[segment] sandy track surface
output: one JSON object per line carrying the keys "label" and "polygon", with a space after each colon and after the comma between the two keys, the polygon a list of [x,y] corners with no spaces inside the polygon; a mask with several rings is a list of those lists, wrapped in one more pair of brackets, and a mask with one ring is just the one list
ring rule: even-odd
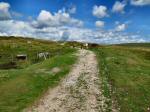
{"label": "sandy track surface", "polygon": [[67,76],[58,86],[53,89],[48,90],[47,94],[41,99],[37,105],[35,105],[28,110],[28,112],[104,112],[106,107],[105,103],[105,98],[102,94],[102,92],[100,88],[101,82],[99,79],[98,74],[99,72],[97,66],[98,65],[95,54],[91,51],[85,50],[79,50],[78,57],[79,55],[79,58],[77,62],[74,66],[71,71]]}

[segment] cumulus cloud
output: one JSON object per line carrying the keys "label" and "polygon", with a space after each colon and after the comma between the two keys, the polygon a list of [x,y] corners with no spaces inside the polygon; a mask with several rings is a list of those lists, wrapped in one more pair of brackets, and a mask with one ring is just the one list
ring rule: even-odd
{"label": "cumulus cloud", "polygon": [[72,5],[74,6],[71,6],[68,10],[69,13],[71,14],[75,14],[76,12],[76,6]]}
{"label": "cumulus cloud", "polygon": [[[65,10],[60,10],[56,13],[52,14],[51,12],[44,10],[42,10],[36,20],[31,19],[31,21],[26,21],[12,20],[14,19],[0,21],[0,36],[16,36],[31,37],[43,39],[59,41],[57,40],[73,41],[86,42],[108,44],[117,43],[140,42],[144,42],[147,40],[141,39],[139,35],[130,35],[123,32],[118,32],[125,30],[127,26],[127,23],[123,24],[118,23],[116,29],[116,31],[107,31],[100,29],[102,30],[97,30],[80,27],[77,26],[82,26],[83,22],[77,19],[70,17],[70,13],[65,12]],[[104,17],[108,16],[106,12],[107,12],[107,8],[102,6],[95,6],[95,10],[97,9],[98,11],[94,11],[94,15],[98,17]],[[0,5],[0,11],[6,12],[9,13],[9,4],[4,4],[6,5]],[[96,21],[95,25],[98,27],[102,27],[106,24],[102,21]]]}
{"label": "cumulus cloud", "polygon": [[68,40],[70,36],[70,32],[66,30],[67,31],[63,31],[62,35],[60,40],[63,41],[67,41]]}
{"label": "cumulus cloud", "polygon": [[96,27],[100,28],[104,27],[105,23],[106,22],[100,21],[96,21],[95,24]]}
{"label": "cumulus cloud", "polygon": [[0,2],[0,20],[7,20],[11,18],[10,12],[9,11],[10,5],[9,4],[4,2]]}
{"label": "cumulus cloud", "polygon": [[116,1],[114,5],[113,4],[112,12],[119,13],[124,13],[124,9],[126,5],[126,3],[122,2]]}
{"label": "cumulus cloud", "polygon": [[119,24],[115,29],[115,31],[119,31],[117,32],[122,31],[123,31],[127,28],[127,24]]}
{"label": "cumulus cloud", "polygon": [[18,18],[23,17],[23,14],[22,14],[18,12],[13,11],[12,10],[11,15]]}
{"label": "cumulus cloud", "polygon": [[52,27],[48,27],[40,28],[42,29],[32,27],[29,22],[18,21],[12,20],[8,20],[6,21],[0,21],[0,26],[3,26],[1,27],[0,28],[0,35],[9,36],[11,35],[16,36],[31,37],[43,39],[58,41],[59,40],[72,41],[87,42],[96,43],[107,44],[120,43],[139,42],[144,42],[147,40],[141,39],[139,35],[131,35],[121,32],[110,31],[98,30],[94,30],[85,28],[73,27],[66,26]]}
{"label": "cumulus cloud", "polygon": [[139,6],[150,5],[150,0],[130,0],[130,2],[132,5]]}
{"label": "cumulus cloud", "polygon": [[74,26],[79,27],[83,26],[83,22],[77,19],[70,17],[69,13],[63,12],[65,11],[60,10],[56,13],[54,15],[50,12],[45,10],[42,10],[37,18],[37,19],[38,20],[33,22],[33,26],[41,28],[44,27],[49,27],[53,26],[54,27],[63,26],[67,25],[65,26]]}
{"label": "cumulus cloud", "polygon": [[102,6],[94,6],[93,9],[93,15],[99,18],[107,17],[108,16],[107,11],[107,7],[105,6],[100,5]]}
{"label": "cumulus cloud", "polygon": [[0,21],[0,27],[1,25],[0,30],[1,33],[6,33],[7,35],[22,36],[28,36],[26,35],[31,36],[33,35],[31,35],[33,31],[34,33],[34,30],[30,25],[28,22],[19,21],[11,20],[6,20],[4,21]]}

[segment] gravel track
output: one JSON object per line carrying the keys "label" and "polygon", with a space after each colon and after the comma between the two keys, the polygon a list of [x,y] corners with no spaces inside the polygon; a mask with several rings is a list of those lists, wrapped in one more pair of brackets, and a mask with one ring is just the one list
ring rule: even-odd
{"label": "gravel track", "polygon": [[38,104],[36,104],[26,111],[29,112],[105,112],[107,106],[105,103],[106,98],[103,96],[101,88],[101,81],[98,76],[99,73],[97,65],[98,65],[95,54],[91,51],[82,49],[83,50],[79,50],[78,56],[78,60],[76,64],[73,67],[69,74],[63,80],[58,86],[52,89],[48,90],[47,94],[41,99],[40,100]]}

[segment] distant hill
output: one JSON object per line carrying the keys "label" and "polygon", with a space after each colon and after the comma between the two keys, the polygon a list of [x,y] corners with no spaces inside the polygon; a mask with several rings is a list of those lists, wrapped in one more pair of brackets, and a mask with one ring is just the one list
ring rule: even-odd
{"label": "distant hill", "polygon": [[133,47],[131,46],[136,47],[150,47],[150,43],[126,43],[122,44],[115,44],[115,45],[120,46],[124,46]]}

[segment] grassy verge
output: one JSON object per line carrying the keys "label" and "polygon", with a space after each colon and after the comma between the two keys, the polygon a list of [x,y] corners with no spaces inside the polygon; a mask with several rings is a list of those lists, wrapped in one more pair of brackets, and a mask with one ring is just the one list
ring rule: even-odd
{"label": "grassy verge", "polygon": [[[71,50],[67,53],[62,55],[58,55],[44,61],[40,63],[34,64],[23,69],[22,69],[0,70],[0,112],[19,112],[23,109],[31,105],[37,99],[49,88],[56,86],[65,75],[69,72],[71,65],[75,63],[76,59],[76,57],[77,56],[73,55],[75,51],[73,50]],[[56,67],[60,69],[61,70],[55,73],[51,72],[53,68],[55,68]]]}
{"label": "grassy verge", "polygon": [[[150,106],[150,57],[150,53],[148,50],[144,50],[144,47],[140,49],[136,49],[128,46],[120,47],[111,46],[109,47],[103,47],[93,50],[96,52],[98,59],[100,67],[100,77],[102,78],[104,94],[105,96],[114,100],[117,100],[118,104],[119,104],[120,112],[146,112]],[[112,103],[113,102],[107,102],[111,107]],[[110,111],[109,108],[108,111]]]}

